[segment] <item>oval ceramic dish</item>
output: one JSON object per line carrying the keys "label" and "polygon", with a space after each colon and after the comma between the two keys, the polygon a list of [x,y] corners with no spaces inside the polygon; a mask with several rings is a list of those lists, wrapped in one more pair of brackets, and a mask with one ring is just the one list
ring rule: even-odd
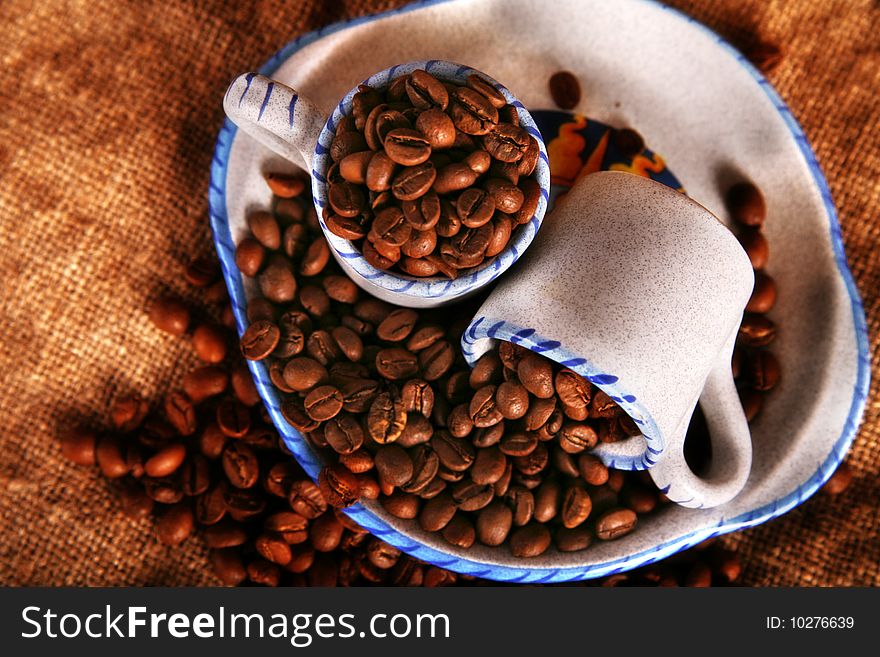
{"label": "oval ceramic dish", "polygon": [[[694,199],[725,220],[722,192],[734,181],[750,177],[764,192],[768,207],[767,235],[772,249],[768,271],[778,282],[781,297],[771,316],[782,326],[774,348],[783,368],[782,381],[753,425],[754,465],[747,487],[733,502],[706,511],[670,506],[643,520],[633,534],[577,553],[561,554],[551,550],[537,559],[515,560],[506,548],[454,549],[438,536],[423,533],[413,523],[392,518],[376,504],[354,506],[348,513],[363,527],[415,557],[455,571],[510,582],[557,582],[603,576],[653,562],[715,535],[765,522],[803,502],[831,475],[853,440],[864,407],[870,372],[865,317],[845,259],[838,222],[828,188],[802,130],[771,86],[741,55],[711,31],[678,12],[645,0],[562,0],[550,4],[539,0],[437,0],[326,27],[288,44],[260,70],[298,88],[328,112],[354,80],[398,62],[432,58],[462,61],[508,83],[529,109],[552,108],[546,81],[560,68],[577,72],[586,94],[577,110],[610,125],[636,127],[665,158]],[[211,170],[210,201],[212,225],[239,331],[245,329],[245,303],[254,290],[234,268],[234,245],[246,231],[245,215],[250,208],[267,207],[271,199],[261,174],[293,168],[239,132],[227,120],[220,133]],[[283,438],[312,477],[321,468],[316,455],[278,413],[278,397],[260,363],[250,363],[260,392]],[[480,26],[492,24],[494,37],[488,42]],[[500,50],[502,43],[520,42],[518,47]],[[405,28],[407,39],[388,37]]]}

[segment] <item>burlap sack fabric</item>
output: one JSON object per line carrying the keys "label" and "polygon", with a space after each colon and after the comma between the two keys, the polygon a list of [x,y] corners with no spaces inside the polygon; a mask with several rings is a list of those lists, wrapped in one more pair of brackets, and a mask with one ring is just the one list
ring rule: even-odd
{"label": "burlap sack fabric", "polygon": [[[220,99],[233,74],[255,67],[296,35],[333,21],[404,4],[395,0],[222,2],[218,0],[145,2],[5,0],[0,6],[0,360],[0,584],[215,585],[201,541],[191,538],[182,550],[163,547],[153,539],[150,521],[134,522],[123,516],[108,484],[94,471],[63,463],[57,445],[58,428],[71,419],[100,418],[116,393],[133,390],[153,398],[175,385],[195,361],[189,342],[160,334],[146,320],[144,309],[164,289],[190,295],[180,276],[186,260],[211,248],[206,218],[206,194],[213,141],[222,119]],[[785,59],[769,76],[802,123],[825,170],[840,213],[848,256],[863,297],[872,333],[876,392],[880,326],[880,105],[880,8],[874,0],[789,2],[685,0],[673,3],[742,46],[759,37],[783,46]],[[872,393],[862,428],[848,459],[856,474],[850,490],[835,499],[821,494],[783,518],[724,540],[739,547],[745,566],[743,583],[757,585],[880,585],[880,455],[880,405]]]}

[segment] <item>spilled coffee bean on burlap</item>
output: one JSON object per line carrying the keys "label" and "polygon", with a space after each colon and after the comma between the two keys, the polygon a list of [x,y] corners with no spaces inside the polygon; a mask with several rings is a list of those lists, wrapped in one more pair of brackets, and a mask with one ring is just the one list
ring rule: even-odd
{"label": "spilled coffee bean on burlap", "polygon": [[443,276],[451,279],[504,251],[517,228],[531,219],[540,200],[540,187],[533,175],[540,154],[538,143],[519,123],[518,113],[497,89],[474,73],[463,86],[442,81],[421,69],[394,80],[386,90],[362,85],[352,99],[352,113],[339,123],[329,151],[334,163],[327,172],[329,205],[323,217],[331,233],[354,242],[368,263],[381,270],[395,269],[416,277]]}

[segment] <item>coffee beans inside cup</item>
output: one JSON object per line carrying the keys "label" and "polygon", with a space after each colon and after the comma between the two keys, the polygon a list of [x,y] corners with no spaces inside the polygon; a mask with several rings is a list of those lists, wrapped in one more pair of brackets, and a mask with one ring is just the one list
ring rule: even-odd
{"label": "coffee beans inside cup", "polygon": [[369,263],[380,270],[393,270],[417,277],[443,276],[452,279],[504,251],[519,226],[532,220],[542,193],[534,174],[540,153],[538,142],[520,125],[517,111],[493,85],[475,73],[462,85],[441,81],[422,69],[394,80],[383,90],[362,85],[352,99],[352,113],[339,123],[329,151],[333,164],[327,173],[327,201],[323,218],[330,232],[355,244]]}

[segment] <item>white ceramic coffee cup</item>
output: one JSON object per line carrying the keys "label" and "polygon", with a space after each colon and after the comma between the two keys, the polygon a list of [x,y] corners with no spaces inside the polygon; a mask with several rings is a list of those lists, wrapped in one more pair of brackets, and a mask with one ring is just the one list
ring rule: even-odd
{"label": "white ceramic coffee cup", "polygon": [[[578,372],[609,394],[638,425],[643,436],[598,446],[595,451],[608,466],[623,469],[649,469],[656,484],[672,501],[688,507],[712,507],[732,499],[744,486],[751,468],[751,437],[731,373],[731,357],[741,317],[755,281],[750,261],[733,234],[710,212],[687,196],[654,181],[621,172],[601,172],[584,177],[559,202],[527,255],[487,298],[461,340],[466,358],[472,364],[500,338],[530,348]],[[698,400],[705,415],[711,435],[712,458],[702,478],[692,472],[683,455],[686,431]]]}

